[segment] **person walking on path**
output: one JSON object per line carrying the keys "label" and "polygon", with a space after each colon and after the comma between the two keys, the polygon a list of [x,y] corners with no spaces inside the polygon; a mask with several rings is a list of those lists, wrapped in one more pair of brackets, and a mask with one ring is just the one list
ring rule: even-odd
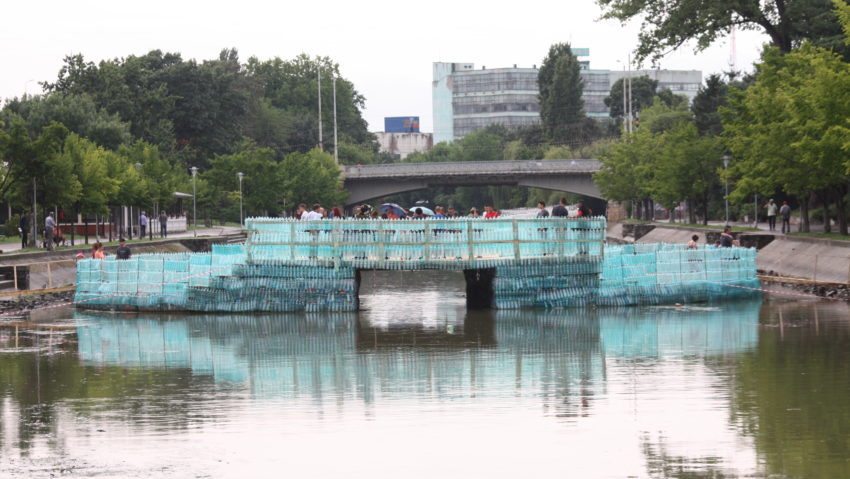
{"label": "person walking on path", "polygon": [[161,235],[162,239],[167,237],[167,227],[168,217],[165,212],[166,211],[162,210],[159,216],[159,221],[160,225]]}
{"label": "person walking on path", "polygon": [[789,233],[791,232],[790,225],[791,208],[788,204],[788,200],[784,200],[783,204],[779,210],[779,213],[782,217],[782,225],[781,229],[783,234]]}
{"label": "person walking on path", "polygon": [[148,219],[144,211],[143,210],[139,218],[140,232],[140,238],[144,238],[145,236],[148,223]]}
{"label": "person walking on path", "polygon": [[553,207],[551,214],[551,216],[556,217],[568,217],[568,211],[566,207],[567,202],[566,198],[561,198],[559,204]]}
{"label": "person walking on path", "polygon": [[767,216],[769,228],[770,231],[775,231],[776,217],[778,208],[773,199],[769,199],[767,203],[764,207],[766,208],[767,212]]}
{"label": "person walking on path", "polygon": [[21,248],[24,249],[27,247],[29,230],[29,212],[25,212],[21,214],[19,222],[19,231],[21,238]]}
{"label": "person walking on path", "polygon": [[545,218],[549,217],[549,213],[546,209],[545,202],[543,201],[538,201],[537,208],[538,206],[538,212],[536,216],[538,218]]}
{"label": "person walking on path", "polygon": [[116,259],[126,260],[130,259],[131,255],[131,250],[126,244],[126,240],[123,238],[119,238],[119,246],[116,252]]}
{"label": "person walking on path", "polygon": [[52,251],[54,247],[53,242],[53,237],[56,224],[51,211],[45,219],[45,246],[48,251]]}

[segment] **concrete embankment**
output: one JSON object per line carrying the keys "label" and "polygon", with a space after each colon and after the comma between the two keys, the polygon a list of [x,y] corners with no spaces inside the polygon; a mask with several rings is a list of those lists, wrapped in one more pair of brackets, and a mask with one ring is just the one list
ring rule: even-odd
{"label": "concrete embankment", "polygon": [[[743,232],[735,234],[743,246],[749,246],[758,248],[757,268],[766,274],[811,280],[821,283],[850,283],[850,242],[816,238],[775,235],[765,232]],[[719,236],[720,228],[697,228],[651,224],[629,223],[611,223],[608,230],[608,241],[614,243],[665,243],[686,244],[694,234],[698,235],[701,243],[706,242],[710,244]]]}

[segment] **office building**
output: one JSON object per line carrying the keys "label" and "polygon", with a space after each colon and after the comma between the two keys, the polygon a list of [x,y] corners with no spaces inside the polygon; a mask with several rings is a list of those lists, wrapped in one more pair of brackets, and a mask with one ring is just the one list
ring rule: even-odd
{"label": "office building", "polygon": [[[434,142],[452,141],[493,124],[500,124],[510,128],[517,128],[538,123],[540,119],[539,89],[537,84],[538,72],[536,65],[530,68],[504,68],[488,69],[483,66],[477,70],[473,63],[454,63],[434,62],[433,66],[432,101],[434,124]],[[583,98],[585,103],[584,108],[588,116],[601,119],[609,117],[609,109],[603,102],[610,92],[611,85],[623,76],[625,72],[590,68],[588,48],[572,48],[573,53],[579,58],[580,73],[584,83]],[[693,98],[702,81],[700,71],[643,70],[630,72],[633,77],[646,75],[659,81],[659,89],[670,88],[673,93],[687,95],[689,99]]]}

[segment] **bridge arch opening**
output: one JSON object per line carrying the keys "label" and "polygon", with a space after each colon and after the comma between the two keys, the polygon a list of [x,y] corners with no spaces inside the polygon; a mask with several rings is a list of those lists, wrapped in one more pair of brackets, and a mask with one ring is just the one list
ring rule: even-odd
{"label": "bridge arch opening", "polygon": [[394,315],[412,318],[445,317],[454,317],[466,310],[494,309],[496,305],[496,297],[494,287],[496,268],[453,270],[422,270],[408,271],[365,269],[357,269],[355,276],[357,301],[360,309],[370,310],[375,309],[378,304],[392,303],[398,306],[392,310]]}

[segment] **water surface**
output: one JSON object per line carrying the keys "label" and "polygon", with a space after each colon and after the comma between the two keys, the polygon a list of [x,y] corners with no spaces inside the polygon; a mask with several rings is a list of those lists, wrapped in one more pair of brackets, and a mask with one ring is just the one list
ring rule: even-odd
{"label": "water surface", "polygon": [[7,321],[0,326],[0,477],[535,477],[668,478],[703,477],[850,477],[850,313],[845,302],[767,300],[684,307],[527,311],[466,312],[462,277],[454,273],[396,273],[364,274],[361,313],[265,315],[94,314],[61,310]]}

